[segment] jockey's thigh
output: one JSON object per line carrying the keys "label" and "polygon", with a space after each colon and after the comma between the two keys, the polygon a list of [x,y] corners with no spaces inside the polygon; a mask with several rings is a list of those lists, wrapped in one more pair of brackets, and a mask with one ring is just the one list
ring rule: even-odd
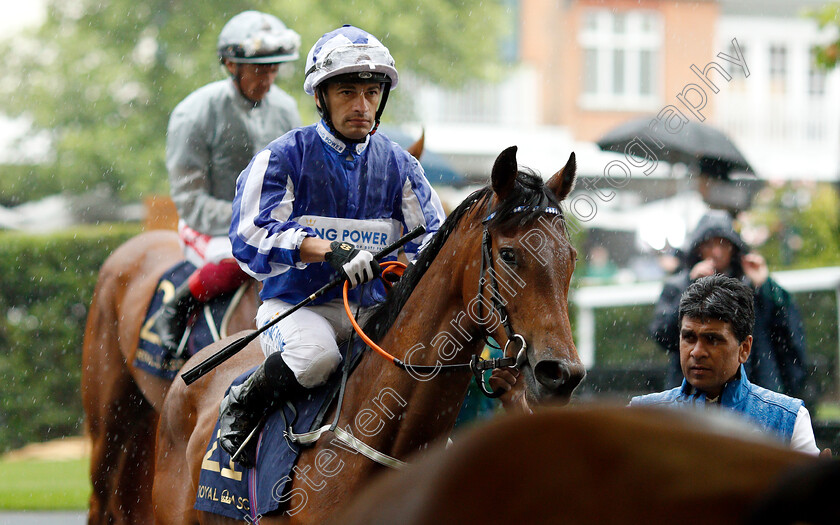
{"label": "jockey's thigh", "polygon": [[[301,308],[261,334],[260,339],[262,348],[266,356],[281,351],[284,361],[294,373],[299,383],[308,389],[324,384],[332,372],[337,369],[341,361],[337,341],[348,339],[352,327],[346,315],[341,298],[324,304]],[[269,299],[260,306],[257,315],[257,326],[261,327],[294,306],[278,299]],[[368,308],[362,308],[357,317],[357,321],[362,324],[372,311]]]}
{"label": "jockey's thigh", "polygon": [[217,236],[211,236],[197,231],[188,226],[183,220],[179,220],[178,229],[179,239],[183,249],[186,259],[199,269],[207,263],[217,263],[225,259],[233,258],[232,247],[229,239],[227,235]]}

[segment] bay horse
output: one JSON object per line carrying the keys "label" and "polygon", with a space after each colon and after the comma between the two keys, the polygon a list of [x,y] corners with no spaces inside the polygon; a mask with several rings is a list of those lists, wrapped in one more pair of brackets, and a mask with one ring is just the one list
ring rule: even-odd
{"label": "bay horse", "polygon": [[[87,318],[83,342],[81,391],[85,416],[85,430],[91,440],[90,475],[92,490],[89,502],[88,524],[117,523],[148,523],[152,521],[151,495],[154,467],[154,444],[158,415],[171,382],[135,367],[134,363],[146,311],[162,274],[184,258],[177,234],[169,230],[153,230],[129,239],[109,256],[100,271]],[[253,327],[257,306],[258,285],[253,282],[226,325],[231,333]],[[425,136],[405,150],[418,159],[422,157]]]}
{"label": "bay horse", "polygon": [[[133,366],[147,309],[164,272],[184,258],[176,231],[153,230],[131,238],[119,247],[107,258],[100,271],[86,322],[82,355],[82,382],[81,386],[86,432],[91,439],[90,476],[92,490],[89,502],[88,521],[89,525],[111,523],[150,523],[152,519],[151,504],[151,490],[153,478],[155,433],[160,409],[171,382]],[[231,317],[228,326],[233,333],[253,326],[257,306],[256,285],[254,281]]]}
{"label": "bay horse", "polygon": [[[840,512],[835,499],[840,480],[840,463],[795,452],[760,435],[733,414],[709,410],[704,413],[649,407],[582,405],[561,410],[547,408],[528,415],[503,416],[455,437],[453,446],[446,450],[431,450],[403,471],[389,472],[375,480],[334,516],[330,523],[348,525],[399,523],[403,525],[434,525],[472,523],[503,523],[600,525],[629,523],[650,525],[701,524],[837,523]],[[781,493],[777,486],[793,473],[798,473],[797,487],[807,487],[823,497],[807,499],[789,486]],[[824,515],[829,508],[832,520],[816,521],[805,517]],[[770,516],[787,516],[786,521],[766,519]],[[772,514],[767,514],[766,504],[773,503]],[[822,473],[826,466],[834,471]],[[832,473],[833,484],[826,483]]]}
{"label": "bay horse", "polygon": [[[560,203],[573,188],[576,169],[574,153],[565,166],[545,183],[537,176],[518,170],[515,146],[501,152],[492,169],[491,185],[472,194],[454,211],[365,326],[371,338],[412,366],[432,366],[442,362],[465,363],[482,349],[488,336],[502,344],[521,338],[526,342],[521,370],[529,403],[566,402],[586,373],[573,342],[568,313],[568,293],[577,253],[569,242]],[[372,421],[377,432],[365,434],[365,445],[401,460],[451,431],[471,377],[469,371],[412,374],[367,351],[348,380],[338,427],[370,430]],[[263,354],[256,340],[240,353],[189,387],[176,380],[166,397],[158,430],[153,498],[156,524],[235,523],[231,518],[195,511],[194,506],[203,461],[225,390],[236,376],[263,361]],[[383,467],[363,456],[336,445],[329,431],[311,447],[302,451],[297,467],[291,483],[291,493],[305,494],[287,514],[263,516],[259,523],[320,523]],[[230,342],[221,340],[198,353],[183,367],[185,371]],[[389,402],[381,414],[371,410],[381,405],[385,396]],[[506,319],[499,314],[498,301],[506,307]],[[334,405],[325,420],[333,420]]]}

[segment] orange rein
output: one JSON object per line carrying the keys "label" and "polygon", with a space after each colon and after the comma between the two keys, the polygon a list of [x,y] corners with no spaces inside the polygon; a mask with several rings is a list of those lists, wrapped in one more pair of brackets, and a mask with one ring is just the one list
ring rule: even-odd
{"label": "orange rein", "polygon": [[[397,359],[372,341],[364,332],[355,319],[351,311],[348,296],[349,286],[350,282],[345,280],[342,291],[345,311],[356,332],[367,345],[383,357],[391,361],[396,363]],[[380,264],[382,271],[382,277],[386,287],[390,288],[390,281],[383,278],[387,274],[392,274],[401,277],[406,268],[406,264],[399,261],[387,261]]]}

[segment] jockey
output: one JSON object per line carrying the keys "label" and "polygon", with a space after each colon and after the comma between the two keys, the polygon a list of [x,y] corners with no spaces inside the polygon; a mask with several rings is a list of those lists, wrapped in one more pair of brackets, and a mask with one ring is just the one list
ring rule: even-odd
{"label": "jockey", "polygon": [[[370,34],[353,26],[344,26],[322,36],[307,55],[304,91],[313,97],[322,120],[316,124],[289,132],[258,153],[238,178],[230,234],[234,255],[244,270],[263,282],[257,325],[263,326],[332,280],[337,273],[352,283],[351,300],[365,317],[371,307],[385,298],[381,282],[368,283],[381,271],[372,253],[397,239],[400,233],[424,224],[427,234],[420,242],[406,244],[406,255],[410,261],[439,228],[445,216],[439,199],[428,182],[418,161],[386,137],[375,133],[390,91],[398,85],[398,74],[388,49]],[[220,407],[221,446],[245,467],[255,463],[255,447],[249,437],[272,407],[288,395],[324,384],[342,360],[336,341],[348,337],[351,327],[345,314],[338,288],[302,308],[261,334],[260,342],[267,359],[243,384],[231,388]]]}
{"label": "jockey", "polygon": [[167,132],[166,160],[172,196],[180,218],[178,229],[187,260],[198,268],[163,306],[154,325],[164,347],[176,352],[182,338],[190,312],[199,305],[220,294],[235,290],[249,278],[233,259],[227,234],[231,220],[231,204],[234,194],[236,177],[254,154],[275,138],[300,125],[300,117],[294,99],[273,84],[281,62],[297,60],[301,37],[274,16],[256,11],[245,11],[235,16],[223,27],[218,40],[218,56],[231,77],[206,85],[189,95],[173,110]]}

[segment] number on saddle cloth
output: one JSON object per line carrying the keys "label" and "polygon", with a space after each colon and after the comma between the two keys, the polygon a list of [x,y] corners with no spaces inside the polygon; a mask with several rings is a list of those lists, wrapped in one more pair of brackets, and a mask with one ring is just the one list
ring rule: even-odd
{"label": "number on saddle cloth", "polygon": [[[339,399],[344,373],[351,373],[367,346],[356,336],[339,347],[343,359],[343,365],[331,375],[325,385],[307,390],[306,394],[289,400],[269,415],[258,437],[257,465],[255,474],[233,462],[228,453],[218,446],[219,426],[217,422],[203,459],[195,505],[195,509],[222,515],[238,520],[249,519],[253,521],[258,516],[273,512],[285,510],[290,503],[290,483],[292,470],[302,450],[301,446],[289,440],[288,431],[298,434],[310,432],[324,425],[325,414],[335,399]],[[387,290],[400,279],[404,270],[401,266],[392,265],[383,270],[382,277]],[[234,379],[231,386],[240,384],[252,374],[256,367]],[[350,344],[352,348],[350,361],[346,358]]]}
{"label": "number on saddle cloth", "polygon": [[[245,469],[233,462],[228,453],[218,446],[219,426],[217,421],[203,459],[195,505],[196,509],[242,520],[247,516],[252,520],[257,516],[287,509],[291,499],[289,495],[292,468],[296,463],[302,448],[288,439],[288,430],[296,434],[307,433],[325,424],[324,418],[329,407],[338,396],[345,365],[331,375],[326,384],[295,396],[269,415],[258,437],[257,469]],[[350,361],[346,360],[348,343],[341,345],[340,350],[349,374],[358,362],[365,347],[364,342],[352,337],[349,343],[353,345]],[[256,367],[234,379],[231,386],[243,383],[254,371]]]}
{"label": "number on saddle cloth", "polygon": [[184,352],[180,355],[176,355],[160,344],[160,338],[152,327],[163,302],[174,294],[175,289],[186,281],[195,270],[195,266],[186,261],[181,261],[162,274],[143,322],[134,363],[135,367],[167,380],[173,380],[188,358],[201,349],[226,335],[221,328],[224,319],[230,308],[235,308],[238,303],[233,301],[238,292],[219,295],[192,314],[187,330],[187,340]]}

